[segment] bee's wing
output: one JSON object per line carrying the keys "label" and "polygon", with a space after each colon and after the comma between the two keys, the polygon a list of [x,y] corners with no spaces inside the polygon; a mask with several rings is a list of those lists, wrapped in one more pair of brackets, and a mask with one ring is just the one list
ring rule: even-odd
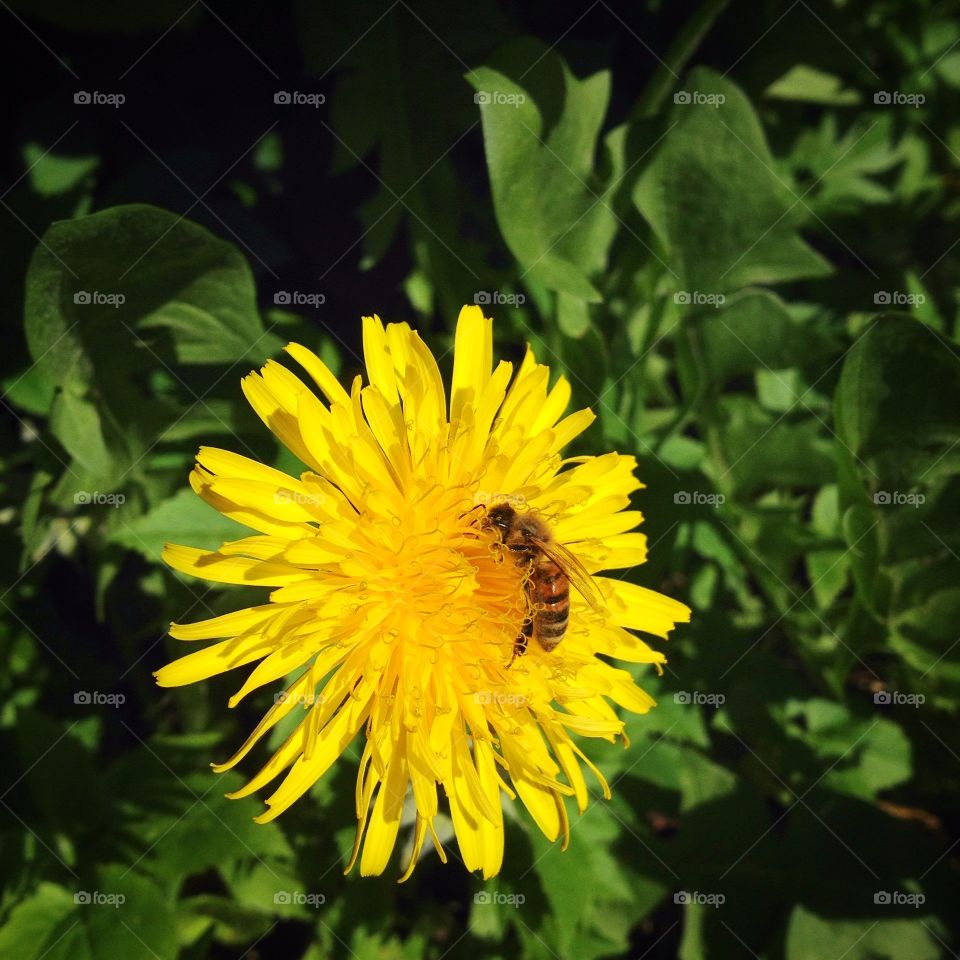
{"label": "bee's wing", "polygon": [[594,610],[599,610],[604,599],[589,573],[578,558],[563,545],[553,540],[547,541],[531,536],[532,543],[551,560],[558,565],[573,585]]}

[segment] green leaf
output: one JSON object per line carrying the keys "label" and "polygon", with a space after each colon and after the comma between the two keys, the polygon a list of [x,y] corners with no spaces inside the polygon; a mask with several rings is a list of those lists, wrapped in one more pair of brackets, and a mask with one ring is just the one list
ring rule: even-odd
{"label": "green leaf", "polygon": [[164,545],[169,542],[188,545],[215,551],[224,542],[240,538],[248,532],[245,528],[221,514],[189,489],[184,489],[141,516],[125,521],[121,519],[114,527],[110,537],[111,541],[139,552],[149,560],[158,562]]}
{"label": "green leaf", "polygon": [[119,464],[115,464],[115,457],[108,448],[104,434],[100,414],[95,404],[77,393],[72,387],[68,386],[57,394],[51,414],[50,428],[53,433],[78,465],[93,477],[107,479],[115,472],[119,474]]}
{"label": "green leaf", "polygon": [[70,156],[45,149],[40,143],[30,142],[25,145],[22,152],[24,165],[29,174],[30,185],[35,192],[46,197],[67,193],[89,184],[93,179],[92,175],[99,165],[99,157],[95,155]]}
{"label": "green leaf", "polygon": [[[767,371],[781,371],[828,351],[831,345],[825,338],[794,320],[781,299],[770,291],[748,290],[732,297],[721,308],[703,315],[699,325],[707,361],[719,385],[742,373],[763,368]],[[802,391],[793,398],[795,403]]]}
{"label": "green leaf", "polygon": [[766,96],[778,99],[793,100],[839,106],[859,103],[861,99],[858,91],[844,88],[842,80],[836,76],[803,64],[797,64],[766,89]]}
{"label": "green leaf", "polygon": [[0,956],[16,957],[20,960],[38,960],[44,953],[56,930],[61,929],[65,921],[75,910],[73,894],[65,889],[52,883],[41,883],[35,891],[13,907],[0,931]]}
{"label": "green leaf", "polygon": [[28,271],[25,308],[27,341],[32,355],[49,380],[60,384],[71,378],[88,387],[123,358],[129,374],[137,367],[154,369],[184,363],[230,363],[264,356],[264,331],[257,311],[252,274],[240,252],[197,225],[170,212],[143,205],[122,206],[51,226],[35,253]]}
{"label": "green leaf", "polygon": [[767,414],[748,398],[728,395],[723,405],[727,417],[719,431],[727,464],[722,476],[743,493],[780,486],[819,486],[834,479],[836,471],[832,443],[823,435],[821,422],[812,417],[795,423]]}
{"label": "green leaf", "polygon": [[175,910],[163,890],[154,883],[122,866],[99,867],[91,874],[89,882],[73,893],[51,884],[43,884],[14,910],[8,923],[0,933],[1,955],[34,960],[110,960],[120,956],[138,960],[174,960],[178,950],[175,932]]}
{"label": "green leaf", "polygon": [[929,451],[938,443],[953,443],[956,437],[956,414],[960,406],[960,358],[928,327],[914,319],[897,315],[879,316],[851,349],[845,359],[835,398],[835,421],[840,438],[860,457],[897,447],[901,453]]}
{"label": "green leaf", "polygon": [[935,936],[929,924],[929,918],[880,919],[845,920],[832,917],[826,918],[818,916],[802,906],[796,906],[791,915],[786,936],[786,957],[790,960],[821,960],[829,956],[841,956],[848,960],[900,960],[905,957],[915,960],[938,960],[942,955],[942,940]]}
{"label": "green leaf", "polygon": [[710,102],[676,103],[667,135],[636,185],[633,196],[637,206],[669,252],[669,262],[681,292],[714,294],[752,284],[776,284],[801,277],[822,276],[831,272],[829,264],[796,234],[796,216],[790,217],[797,196],[783,183],[753,107],[736,85],[701,67],[691,72],[685,83],[686,91],[724,99],[717,106]]}
{"label": "green leaf", "polygon": [[883,717],[864,719],[854,717],[844,705],[819,698],[813,698],[798,706],[805,720],[805,736],[812,750],[820,757],[837,761],[824,776],[824,783],[841,792],[867,800],[875,799],[877,793],[909,780],[912,772],[911,745],[904,732],[893,722]]}
{"label": "green leaf", "polygon": [[[616,131],[607,138],[606,148],[612,173],[605,186],[595,169],[597,145],[610,94],[610,76],[605,71],[579,81],[555,52],[524,38],[507,44],[488,65],[472,71],[466,76],[478,95],[483,126],[485,151],[497,221],[508,247],[531,278],[576,300],[595,302],[602,298],[590,280],[606,267],[607,253],[618,224],[611,207],[611,187],[622,164],[623,131]],[[585,307],[579,307],[579,320],[572,320],[571,304],[561,305],[564,326],[580,336]]]}
{"label": "green leaf", "polygon": [[4,398],[17,407],[31,414],[42,416],[49,414],[55,392],[55,386],[43,376],[36,366],[31,364],[26,370],[4,379],[1,386]]}
{"label": "green leaf", "polygon": [[796,176],[803,181],[812,181],[804,194],[806,204],[818,217],[827,218],[842,212],[859,214],[864,204],[881,204],[890,202],[892,192],[879,177],[899,164],[905,155],[903,150],[893,144],[893,123],[889,116],[862,118],[841,131],[835,112],[824,113],[818,128],[804,128],[795,143],[788,161]]}
{"label": "green leaf", "polygon": [[588,306],[586,302],[562,292],[557,296],[557,321],[560,328],[567,336],[578,339],[584,336],[590,328],[590,319]]}

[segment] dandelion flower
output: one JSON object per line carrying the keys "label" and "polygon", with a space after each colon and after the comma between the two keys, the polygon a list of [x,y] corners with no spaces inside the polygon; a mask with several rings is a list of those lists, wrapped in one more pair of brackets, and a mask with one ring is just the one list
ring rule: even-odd
{"label": "dandelion flower", "polygon": [[[655,703],[627,671],[607,661],[661,665],[666,658],[630,631],[638,630],[664,639],[675,623],[689,620],[689,608],[654,591],[597,572],[635,567],[645,560],[646,544],[628,496],[643,485],[634,477],[635,459],[615,453],[564,459],[561,451],[595,419],[588,409],[565,415],[572,391],[563,376],[550,388],[549,370],[528,350],[516,373],[508,361],[493,366],[492,321],[471,305],[458,318],[449,409],[437,362],[416,332],[404,323],[384,326],[376,316],[362,321],[367,385],[357,375],[348,392],[314,353],[295,343],[286,348],[324,397],[274,360],[243,380],[244,394],[266,425],[308,468],[297,478],[234,453],[202,446],[190,484],[208,504],[257,533],[211,551],[168,544],[163,559],[179,572],[217,582],[270,588],[269,602],[197,623],[171,625],[171,636],[184,641],[219,640],[162,668],[156,675],[161,686],[179,686],[256,663],[229,705],[265,685],[284,680],[286,688],[234,756],[213,768],[223,772],[241,761],[270,730],[296,709],[302,718],[261,771],[231,797],[244,797],[274,782],[261,823],[274,819],[310,790],[358,736],[363,744],[356,785],[357,838],[347,871],[359,858],[362,875],[381,874],[395,848],[405,802],[415,808],[411,855],[401,880],[410,876],[428,836],[446,861],[435,827],[442,787],[462,862],[488,879],[499,872],[504,854],[504,803],[519,800],[548,839],[569,838],[568,797],[582,813],[589,801],[586,767],[609,799],[609,786],[583,749],[586,740],[623,738],[624,725],[614,707],[645,714]],[[561,643],[549,653],[532,641],[519,656],[515,644],[531,614],[525,583],[530,570],[511,560],[483,518],[488,507],[502,501],[535,513],[589,573],[603,602],[593,604],[571,590],[569,627]]]}

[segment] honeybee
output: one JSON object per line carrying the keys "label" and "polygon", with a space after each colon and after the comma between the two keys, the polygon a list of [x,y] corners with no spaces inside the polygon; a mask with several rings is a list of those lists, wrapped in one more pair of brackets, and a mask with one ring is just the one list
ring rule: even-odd
{"label": "honeybee", "polygon": [[574,555],[555,540],[547,524],[531,512],[519,512],[508,503],[502,503],[487,509],[481,527],[495,532],[518,566],[526,570],[525,589],[529,612],[515,641],[513,659],[525,653],[529,641],[532,637],[545,652],[551,652],[563,639],[569,624],[570,598],[569,593],[571,583],[595,610],[599,607],[599,593],[588,572]]}

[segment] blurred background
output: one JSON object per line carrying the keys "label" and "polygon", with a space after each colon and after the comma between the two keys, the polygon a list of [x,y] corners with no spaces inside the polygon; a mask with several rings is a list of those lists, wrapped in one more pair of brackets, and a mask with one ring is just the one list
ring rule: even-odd
{"label": "blurred background", "polygon": [[[957,338],[960,243],[960,21],[956,2],[596,3],[250,3],[168,0],[147,4],[0,1],[2,101],[0,422],[2,574],[0,598],[0,956],[28,960],[130,958],[739,958],[814,960],[956,957],[960,811],[960,512],[960,355]],[[164,540],[210,547],[243,534],[192,495],[185,480],[198,444],[214,444],[299,472],[243,402],[238,379],[296,338],[346,377],[359,371],[359,316],[412,321],[449,369],[452,326],[461,304],[478,302],[494,317],[499,354],[517,360],[527,343],[573,382],[574,399],[600,416],[577,452],[620,451],[638,456],[651,560],[629,577],[687,602],[695,616],[669,640],[666,676],[637,674],[660,706],[628,721],[630,749],[599,744],[590,751],[615,788],[575,821],[570,851],[549,846],[526,818],[509,820],[504,875],[487,883],[428,854],[408,883],[341,875],[352,842],[354,765],[347,759],[278,823],[253,825],[260,802],[222,798],[242,778],[208,771],[237,747],[271,702],[269,692],[227,711],[236,676],[174,691],[157,689],[150,673],[180,652],[165,627],[258,602],[263,595],[179,578],[158,561]]]}

